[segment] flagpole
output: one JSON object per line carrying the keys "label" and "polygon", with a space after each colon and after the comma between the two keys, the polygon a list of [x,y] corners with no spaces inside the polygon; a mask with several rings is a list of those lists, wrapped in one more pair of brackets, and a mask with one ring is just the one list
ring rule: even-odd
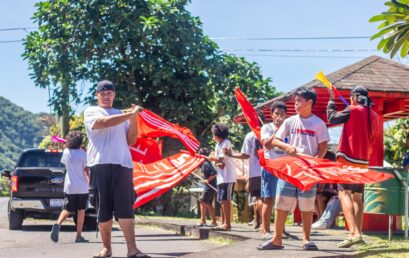
{"label": "flagpole", "polygon": [[[194,173],[194,172],[190,173],[196,177],[196,178],[200,179],[203,184],[205,180],[200,176]],[[216,188],[209,184],[205,184],[208,186],[212,189],[218,193],[218,190]],[[237,204],[232,200],[231,199],[232,204],[237,207]]]}

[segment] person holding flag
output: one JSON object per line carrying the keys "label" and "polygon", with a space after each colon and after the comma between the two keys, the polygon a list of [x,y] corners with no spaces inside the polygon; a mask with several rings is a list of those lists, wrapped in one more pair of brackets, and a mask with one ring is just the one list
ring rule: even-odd
{"label": "person holding flag", "polygon": [[133,164],[129,146],[132,146],[137,141],[137,115],[142,109],[140,106],[132,105],[129,112],[125,113],[112,107],[115,96],[115,88],[112,82],[105,80],[98,83],[96,89],[96,97],[99,105],[86,108],[84,115],[84,123],[89,141],[87,149],[87,164],[91,172],[90,185],[95,189],[97,198],[96,202],[97,212],[97,218],[102,239],[103,249],[93,256],[103,258],[112,256],[111,236],[113,220],[113,215],[117,219],[126,240],[127,246],[127,257],[151,257],[141,252],[136,246],[134,227],[134,216],[133,205],[136,199],[133,182]]}
{"label": "person holding flag", "polygon": [[[280,127],[271,143],[271,147],[277,147],[285,151],[288,155],[295,156],[299,154],[322,158],[327,151],[329,138],[328,130],[324,122],[318,117],[313,114],[312,111],[317,99],[315,92],[307,88],[302,88],[295,92],[295,108],[297,115],[287,118]],[[272,239],[259,245],[258,250],[270,250],[283,249],[282,240],[284,232],[285,221],[289,212],[293,212],[297,203],[301,212],[303,233],[302,231],[303,244],[302,248],[305,250],[318,250],[316,244],[310,241],[310,235],[313,218],[313,213],[315,206],[316,186],[313,186],[310,190],[302,191],[286,181],[278,179],[275,204],[275,212],[274,235]],[[288,138],[288,143],[284,143],[285,138]]]}
{"label": "person holding flag", "polygon": [[[372,146],[377,136],[378,114],[370,108],[373,104],[368,95],[368,90],[363,86],[356,86],[351,91],[351,105],[348,105],[344,110],[337,112],[335,104],[335,95],[332,89],[329,88],[330,97],[327,108],[327,113],[328,121],[333,124],[344,124],[336,156],[338,162],[348,165],[364,168],[368,168],[370,157],[372,153]],[[350,233],[348,238],[336,245],[341,248],[347,248],[355,244],[364,242],[361,234],[363,214],[363,198],[364,184],[338,184],[339,198],[341,202],[342,208]]]}
{"label": "person holding flag", "polygon": [[[271,115],[273,122],[268,124],[263,125],[261,129],[261,137],[262,143],[264,147],[264,152],[265,158],[274,159],[285,155],[284,151],[278,148],[275,148],[271,145],[276,133],[286,118],[287,108],[286,104],[281,101],[275,101],[271,106]],[[272,211],[273,206],[275,201],[277,184],[278,178],[270,173],[266,170],[262,168],[262,172],[261,189],[262,187],[261,196],[263,201],[262,208],[262,227],[261,232],[264,240],[271,240],[272,236],[270,229],[270,223]]]}

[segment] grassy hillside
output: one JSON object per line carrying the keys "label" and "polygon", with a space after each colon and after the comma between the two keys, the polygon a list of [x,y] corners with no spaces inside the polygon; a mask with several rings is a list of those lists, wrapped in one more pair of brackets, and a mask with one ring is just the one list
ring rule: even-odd
{"label": "grassy hillside", "polygon": [[46,125],[43,118],[49,116],[46,114],[34,114],[14,104],[8,100],[0,96],[0,170],[7,168],[13,168],[20,152],[24,149],[27,148],[37,147],[39,143],[42,139],[44,134],[48,134]]}

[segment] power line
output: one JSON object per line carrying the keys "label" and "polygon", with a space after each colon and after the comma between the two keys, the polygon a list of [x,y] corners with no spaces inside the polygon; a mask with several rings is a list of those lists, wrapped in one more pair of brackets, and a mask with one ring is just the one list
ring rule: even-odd
{"label": "power line", "polygon": [[353,52],[372,52],[379,51],[376,49],[231,49],[225,48],[220,50],[230,52],[309,52],[313,53],[322,52],[336,53]]}
{"label": "power line", "polygon": [[0,28],[0,32],[3,31],[14,31],[21,30],[25,31],[33,29],[36,29],[36,27],[21,27],[17,28]]}
{"label": "power line", "polygon": [[5,41],[0,41],[0,44],[12,43],[23,42],[23,40],[3,40]]}
{"label": "power line", "polygon": [[258,37],[253,38],[247,37],[249,38],[243,37],[244,38],[236,37],[210,37],[211,40],[253,40],[257,41],[266,40],[270,41],[275,40],[342,40],[365,39],[369,39],[372,37],[368,36],[325,36],[321,37]]}
{"label": "power line", "polygon": [[319,56],[307,55],[272,55],[254,54],[247,54],[243,53],[245,54],[235,54],[237,55],[244,56],[263,57],[269,57],[288,58],[318,58],[337,59],[348,59],[346,58],[361,59],[365,58],[367,57],[359,56],[325,56],[317,55]]}

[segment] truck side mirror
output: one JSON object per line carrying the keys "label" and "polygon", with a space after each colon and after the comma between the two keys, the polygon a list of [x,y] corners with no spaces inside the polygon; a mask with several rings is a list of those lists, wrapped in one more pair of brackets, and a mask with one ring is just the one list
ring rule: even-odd
{"label": "truck side mirror", "polygon": [[1,177],[9,179],[11,178],[11,171],[7,170],[4,170],[0,172],[1,176]]}

